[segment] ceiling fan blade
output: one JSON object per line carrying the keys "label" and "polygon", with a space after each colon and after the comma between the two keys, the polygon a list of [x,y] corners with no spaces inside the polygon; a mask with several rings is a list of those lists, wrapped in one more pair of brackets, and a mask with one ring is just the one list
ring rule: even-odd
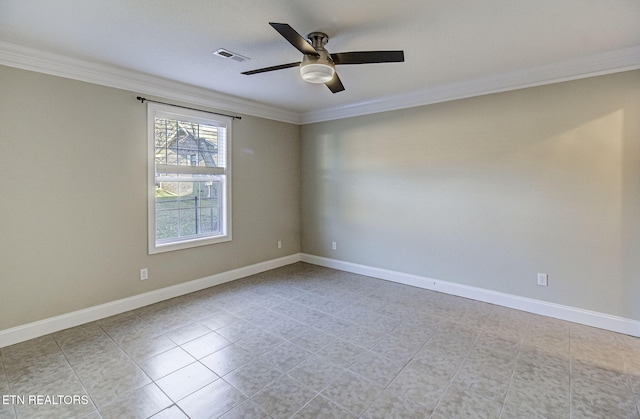
{"label": "ceiling fan blade", "polygon": [[336,71],[332,80],[324,84],[334,93],[334,94],[345,90],[345,89]]}
{"label": "ceiling fan blade", "polygon": [[401,49],[397,51],[371,51],[349,52],[330,54],[335,65],[352,64],[366,64],[377,63],[400,62],[404,62],[404,53]]}
{"label": "ceiling fan blade", "polygon": [[302,53],[308,55],[319,56],[319,53],[314,49],[312,45],[289,25],[284,23],[276,23],[270,22],[269,24],[277,31],[291,44]]}
{"label": "ceiling fan blade", "polygon": [[300,62],[294,62],[292,63],[284,64],[275,66],[258,69],[249,71],[243,72],[240,74],[246,75],[250,75],[267,72],[283,69],[289,68],[296,67],[300,65]]}

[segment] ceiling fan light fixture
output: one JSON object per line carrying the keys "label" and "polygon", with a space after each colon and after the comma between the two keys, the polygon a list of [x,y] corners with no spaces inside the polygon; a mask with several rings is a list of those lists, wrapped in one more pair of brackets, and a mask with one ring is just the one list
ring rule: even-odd
{"label": "ceiling fan light fixture", "polygon": [[324,48],[330,38],[323,32],[312,32],[307,35],[308,40],[304,38],[287,23],[268,23],[286,40],[303,55],[302,61],[268,67],[242,72],[245,75],[257,74],[299,66],[301,78],[307,82],[317,84],[325,84],[333,94],[346,90],[335,70],[335,64],[366,64],[400,62],[404,62],[404,52],[400,50],[396,51],[359,51],[331,54]]}
{"label": "ceiling fan light fixture", "polygon": [[300,73],[303,80],[310,83],[326,83],[334,78],[335,71],[335,67],[328,63],[324,63],[316,62],[314,63],[305,63],[301,64],[300,69]]}

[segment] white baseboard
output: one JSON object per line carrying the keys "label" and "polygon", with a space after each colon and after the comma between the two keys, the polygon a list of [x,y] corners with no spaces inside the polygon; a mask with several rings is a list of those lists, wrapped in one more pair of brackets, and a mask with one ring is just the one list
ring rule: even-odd
{"label": "white baseboard", "polygon": [[301,254],[301,260],[305,262],[386,280],[485,302],[573,322],[634,336],[640,337],[640,321],[625,318],[598,312],[542,301],[450,282],[368,266],[306,254]]}
{"label": "white baseboard", "polygon": [[169,299],[259,273],[301,261],[300,253],[271,260],[240,268],[160,289],[95,306],[4,330],[0,330],[0,348],[62,330],[118,314]]}
{"label": "white baseboard", "polygon": [[460,284],[389,270],[306,254],[296,254],[259,263],[153,291],[76,311],[0,331],[0,348],[121,313],[217,285],[301,261],[345,271],[472,299],[608,330],[634,336],[640,337],[640,322],[612,315],[512,295]]}

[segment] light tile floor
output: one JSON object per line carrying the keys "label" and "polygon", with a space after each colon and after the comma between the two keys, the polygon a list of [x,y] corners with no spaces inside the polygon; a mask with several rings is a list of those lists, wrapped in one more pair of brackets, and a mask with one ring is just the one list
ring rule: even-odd
{"label": "light tile floor", "polygon": [[[437,418],[640,418],[640,339],[506,308],[316,266],[299,263],[0,349],[0,418],[28,417],[145,418],[223,417],[227,418]],[[33,400],[29,396],[62,395],[63,399]]]}

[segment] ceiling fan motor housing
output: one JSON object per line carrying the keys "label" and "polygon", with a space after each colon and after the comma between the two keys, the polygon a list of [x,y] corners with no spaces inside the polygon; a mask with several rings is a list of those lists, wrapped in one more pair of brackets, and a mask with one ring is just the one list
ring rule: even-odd
{"label": "ceiling fan motor housing", "polygon": [[328,37],[325,33],[319,32],[311,32],[308,36],[314,49],[318,52],[319,56],[314,56],[305,54],[300,65],[300,72],[303,79],[308,82],[313,83],[325,83],[329,81],[334,77],[335,71],[335,66],[328,52],[324,47],[328,41]]}

